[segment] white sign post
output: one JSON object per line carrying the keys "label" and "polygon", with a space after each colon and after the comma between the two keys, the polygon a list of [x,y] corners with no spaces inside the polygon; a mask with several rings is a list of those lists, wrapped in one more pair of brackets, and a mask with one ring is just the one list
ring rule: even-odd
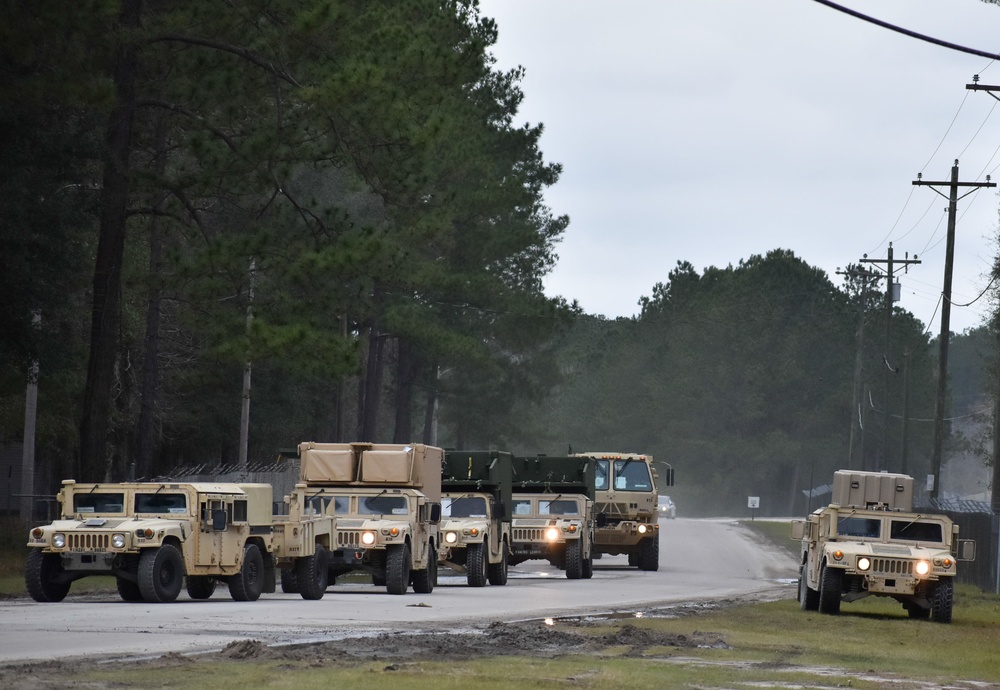
{"label": "white sign post", "polygon": [[754,520],[756,511],[760,506],[760,498],[757,496],[748,496],[748,507],[753,511],[751,517],[752,521]]}

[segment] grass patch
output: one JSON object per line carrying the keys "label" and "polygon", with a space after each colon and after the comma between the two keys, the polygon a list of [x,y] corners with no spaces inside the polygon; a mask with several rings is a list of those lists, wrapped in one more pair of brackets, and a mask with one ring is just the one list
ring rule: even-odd
{"label": "grass patch", "polygon": [[801,556],[801,542],[790,539],[791,528],[790,523],[786,521],[748,520],[742,520],[738,523],[791,554],[797,559]]}

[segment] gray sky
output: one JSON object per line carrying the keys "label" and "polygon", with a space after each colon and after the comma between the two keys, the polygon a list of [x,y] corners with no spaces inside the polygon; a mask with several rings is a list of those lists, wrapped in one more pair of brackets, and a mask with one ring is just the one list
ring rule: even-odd
{"label": "gray sky", "polygon": [[[922,263],[901,274],[902,306],[938,334],[944,269],[947,199],[912,182],[920,171],[925,180],[948,180],[956,158],[961,182],[1000,178],[1000,104],[988,94],[964,89],[978,73],[982,83],[1000,85],[1000,64],[900,35],[806,0],[481,0],[481,14],[496,19],[501,37],[493,51],[501,68],[526,67],[525,99],[517,122],[545,123],[542,147],[546,160],[564,164],[563,177],[545,196],[553,213],[570,215],[571,224],[558,248],[559,263],[546,282],[547,293],[577,300],[588,313],[627,317],[680,260],[690,261],[700,273],[707,266],[723,267],[776,248],[788,249],[841,284],[835,270],[861,258],[884,259],[892,241],[896,260],[917,254]],[[911,30],[975,49],[1000,52],[1000,7],[975,0],[840,0],[842,5]],[[951,326],[957,332],[979,325],[989,306],[987,296],[966,308],[985,289],[996,246],[999,201],[995,189],[983,189],[959,201]]]}

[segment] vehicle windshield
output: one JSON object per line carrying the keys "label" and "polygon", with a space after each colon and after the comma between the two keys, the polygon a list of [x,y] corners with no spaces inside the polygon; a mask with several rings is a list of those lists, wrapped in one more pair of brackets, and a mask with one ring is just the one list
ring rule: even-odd
{"label": "vehicle windshield", "polygon": [[607,490],[609,487],[609,461],[605,459],[600,459],[596,461],[595,468],[595,488],[598,490]]}
{"label": "vehicle windshield", "polygon": [[531,507],[531,501],[526,499],[522,500],[514,500],[513,503],[512,515],[517,516],[530,516],[532,512]]}
{"label": "vehicle windshield", "polygon": [[135,513],[156,513],[187,514],[187,499],[184,493],[141,493],[135,495],[134,506]]}
{"label": "vehicle windshield", "polygon": [[90,493],[86,494],[74,494],[73,499],[73,512],[82,514],[97,513],[109,513],[122,514],[124,511],[124,493]]}
{"label": "vehicle windshield", "polygon": [[358,496],[358,513],[362,515],[408,515],[406,498],[402,496]]}
{"label": "vehicle windshield", "polygon": [[647,463],[636,460],[616,460],[614,464],[615,482],[615,490],[648,491],[652,490],[652,484]]}
{"label": "vehicle windshield", "polygon": [[859,537],[866,538],[879,538],[881,534],[881,519],[874,518],[852,517],[842,517],[838,522],[837,531],[838,535]]}
{"label": "vehicle windshield", "polygon": [[306,499],[306,514],[328,514],[328,509],[331,502],[334,504],[334,514],[348,514],[350,509],[350,496],[334,496],[321,495],[310,497]]}
{"label": "vehicle windshield", "polygon": [[558,500],[539,500],[539,515],[580,515],[579,507],[576,500],[560,499]]}
{"label": "vehicle windshield", "polygon": [[890,535],[891,539],[938,543],[943,543],[943,532],[941,523],[923,522],[911,520],[891,520]]}
{"label": "vehicle windshield", "polygon": [[462,517],[487,517],[487,511],[486,500],[482,497],[442,497],[442,516],[455,518]]}

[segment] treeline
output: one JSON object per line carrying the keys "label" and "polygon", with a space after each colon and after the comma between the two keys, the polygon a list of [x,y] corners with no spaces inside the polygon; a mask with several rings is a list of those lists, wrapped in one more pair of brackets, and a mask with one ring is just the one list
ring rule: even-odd
{"label": "treeline", "polygon": [[559,178],[560,166],[545,161],[538,146],[542,126],[517,124],[521,72],[496,70],[490,52],[497,30],[473,0],[278,1],[238,3],[93,0],[8,4],[0,34],[0,97],[2,251],[2,407],[0,439],[18,439],[22,432],[26,372],[38,369],[37,457],[49,476],[95,480],[154,475],[178,464],[238,459],[244,374],[252,380],[250,459],[272,458],[277,448],[305,439],[411,439],[433,435],[436,406],[462,411],[451,416],[455,436],[483,438],[482,421],[502,429],[509,390],[537,396],[549,385],[551,340],[573,314],[573,306],[543,295],[540,282],[555,260],[553,248],[569,221],[546,208],[542,192]]}

